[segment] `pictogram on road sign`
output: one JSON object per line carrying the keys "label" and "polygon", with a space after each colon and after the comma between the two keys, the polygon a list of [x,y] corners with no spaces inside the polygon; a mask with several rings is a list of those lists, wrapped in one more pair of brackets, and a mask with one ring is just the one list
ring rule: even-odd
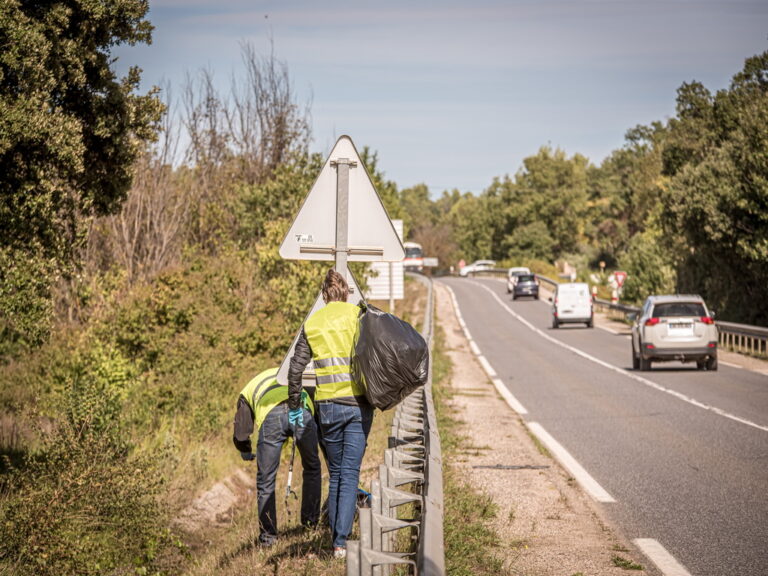
{"label": "pictogram on road sign", "polygon": [[[405,256],[402,244],[351,139],[347,136],[341,136],[338,140],[326,161],[322,170],[304,201],[279,250],[281,257],[288,259],[313,260],[335,260],[337,251],[345,251],[348,261],[401,261]],[[339,237],[339,229],[346,227],[345,237]]]}

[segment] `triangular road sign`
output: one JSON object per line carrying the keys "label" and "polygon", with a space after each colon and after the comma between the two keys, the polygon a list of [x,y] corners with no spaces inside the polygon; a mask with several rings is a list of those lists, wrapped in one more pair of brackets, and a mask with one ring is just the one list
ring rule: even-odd
{"label": "triangular road sign", "polygon": [[348,232],[347,237],[348,261],[401,261],[404,257],[404,250],[400,240],[350,137],[342,136],[337,141],[280,247],[279,252],[282,258],[305,260],[335,260],[337,199],[337,163],[341,160],[350,162],[348,189]]}
{"label": "triangular road sign", "polygon": [[[277,382],[283,385],[287,385],[288,372],[290,360],[294,353],[296,344],[304,324],[309,317],[325,305],[320,291],[312,307],[306,316],[295,336],[288,352],[281,363],[277,376]],[[351,271],[347,270],[347,281],[351,291],[347,299],[348,303],[358,304],[360,300],[366,300],[358,284]],[[315,386],[314,364],[311,360],[305,369],[303,376],[303,386]]]}

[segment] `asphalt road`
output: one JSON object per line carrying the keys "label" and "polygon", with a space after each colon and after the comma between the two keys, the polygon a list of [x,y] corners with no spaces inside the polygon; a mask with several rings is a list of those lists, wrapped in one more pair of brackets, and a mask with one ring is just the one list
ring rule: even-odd
{"label": "asphalt road", "polygon": [[552,329],[548,302],[510,299],[502,282],[492,279],[441,278],[453,291],[470,334],[502,382],[527,411],[523,420],[538,423],[561,444],[617,502],[603,503],[607,516],[631,539],[655,539],[693,576],[762,576],[768,574],[768,375],[721,365],[717,372],[696,371],[695,364],[657,364],[650,373],[631,370],[631,345],[627,336],[576,325]]}

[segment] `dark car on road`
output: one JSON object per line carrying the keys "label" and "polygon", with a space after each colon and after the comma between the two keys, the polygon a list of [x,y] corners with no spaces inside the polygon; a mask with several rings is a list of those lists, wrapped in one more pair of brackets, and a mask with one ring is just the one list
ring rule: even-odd
{"label": "dark car on road", "polygon": [[518,276],[517,275],[517,280],[513,288],[513,301],[520,297],[531,297],[535,299],[539,299],[539,284],[534,274],[523,274]]}

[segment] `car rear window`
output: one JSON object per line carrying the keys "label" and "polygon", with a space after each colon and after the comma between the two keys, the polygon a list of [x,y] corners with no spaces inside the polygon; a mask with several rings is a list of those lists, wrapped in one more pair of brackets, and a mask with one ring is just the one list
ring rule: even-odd
{"label": "car rear window", "polygon": [[534,282],[535,280],[535,276],[533,275],[527,274],[523,274],[518,276],[518,283],[527,282]]}
{"label": "car rear window", "polygon": [[658,304],[653,308],[653,318],[664,317],[702,317],[706,315],[705,309],[702,303],[698,302],[677,302],[673,303],[666,303]]}

